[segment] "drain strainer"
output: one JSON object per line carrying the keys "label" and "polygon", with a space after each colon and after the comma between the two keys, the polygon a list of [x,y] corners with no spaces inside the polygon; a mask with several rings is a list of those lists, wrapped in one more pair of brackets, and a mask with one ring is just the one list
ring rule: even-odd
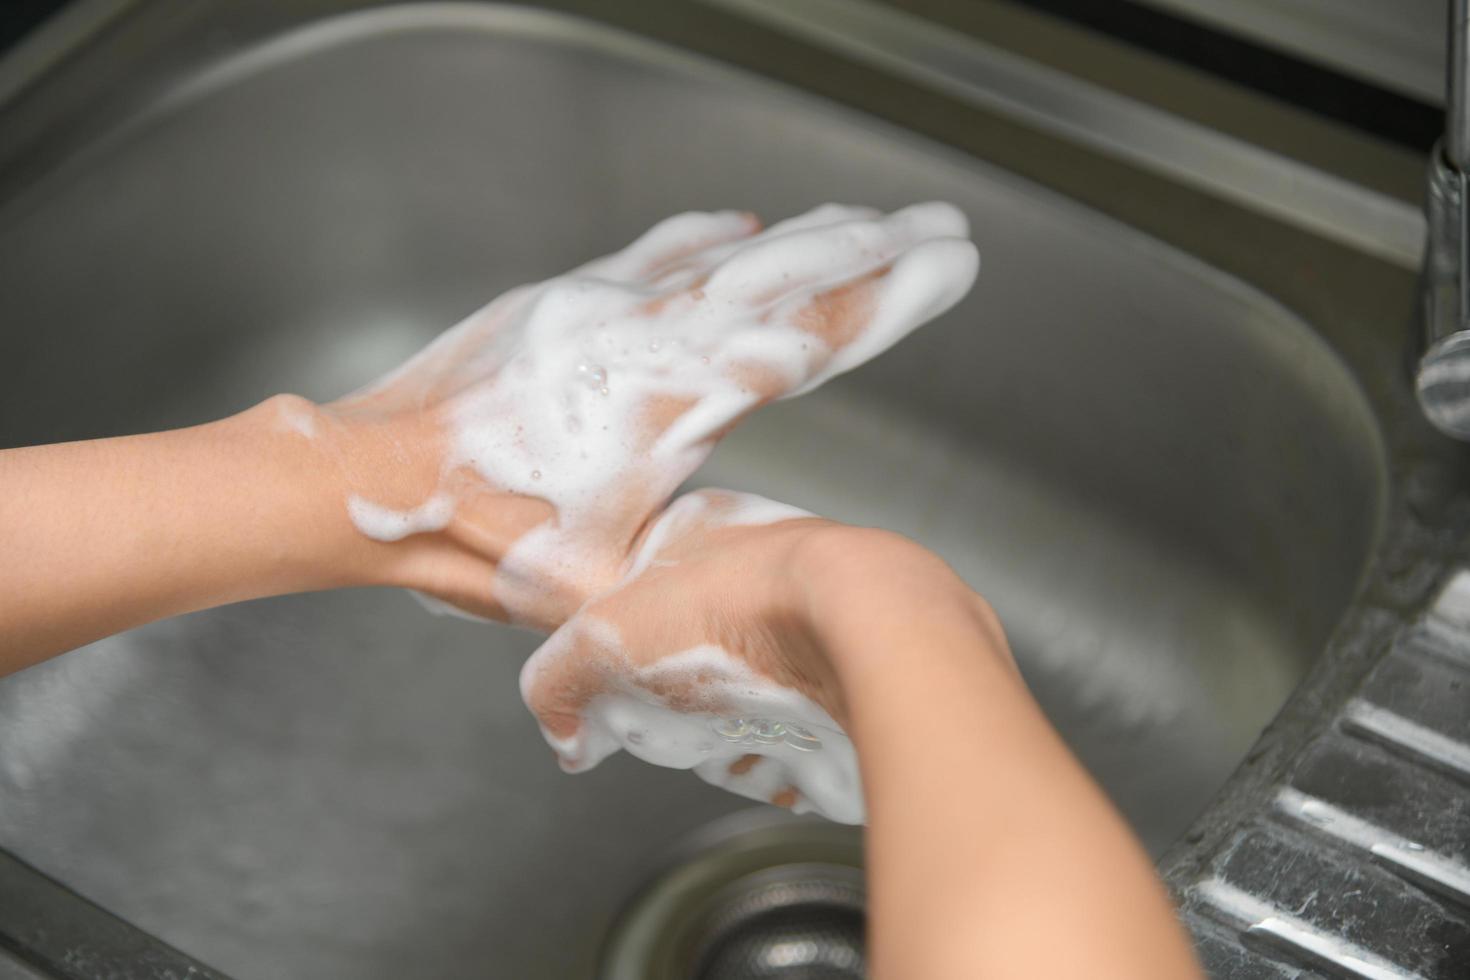
{"label": "drain strainer", "polygon": [[768,869],[732,883],[704,931],[705,938],[694,960],[692,980],[752,980],[770,978],[784,980],[861,980],[865,975],[863,892],[861,872],[854,868],[823,864],[798,864]]}
{"label": "drain strainer", "polygon": [[796,819],[765,809],[735,815],[704,830],[674,852],[665,870],[635,895],[608,936],[598,973],[602,980],[860,980],[866,976],[864,905],[860,830],[818,820]]}

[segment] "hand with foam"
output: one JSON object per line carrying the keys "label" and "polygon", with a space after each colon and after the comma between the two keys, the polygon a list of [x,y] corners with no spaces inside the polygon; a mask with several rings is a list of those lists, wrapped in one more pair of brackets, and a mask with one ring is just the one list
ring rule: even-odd
{"label": "hand with foam", "polygon": [[395,373],[308,418],[311,428],[326,429],[343,468],[347,510],[360,533],[390,543],[396,580],[474,613],[553,630],[587,599],[616,582],[638,534],[732,424],[764,402],[800,393],[872,357],[956,302],[972,284],[978,264],[963,215],[948,204],[915,205],[886,216],[869,209],[826,205],[760,232],[753,216],[734,212],[682,214],[662,222],[624,250],[557,278],[513,290],[450,330]]}
{"label": "hand with foam", "polygon": [[792,507],[747,494],[707,489],[680,497],[652,525],[618,584],[576,612],[524,665],[521,692],[566,771],[584,772],[621,748],[652,764],[693,770],[700,778],[739,795],[858,824],[865,815],[855,753],[838,720],[844,712],[832,665],[803,624],[808,615],[801,565],[815,535],[854,532]]}
{"label": "hand with foam", "polygon": [[[706,781],[752,798],[870,826],[865,841],[870,969],[880,977],[1114,977],[1197,980],[1203,977],[1148,857],[1104,794],[1086,774],[1025,686],[996,613],[938,557],[897,534],[836,524],[764,499],[721,491],[701,491],[678,499],[648,531],[619,584],[583,607],[524,665],[521,690],[567,770],[583,771],[619,749],[659,765],[691,769]],[[1050,942],[1060,902],[1084,945]]]}
{"label": "hand with foam", "polygon": [[[560,628],[524,668],[522,690],[568,769],[584,769],[620,748],[756,798],[855,822],[873,814],[866,850],[874,976],[1099,976],[1178,980],[1203,976],[1148,857],[1027,692],[994,612],[936,557],[896,535],[842,527],[761,499],[710,491],[686,497],[650,521],[665,496],[703,459],[722,430],[760,402],[802,391],[870,357],[958,299],[974,276],[976,260],[955,210],[931,204],[879,219],[870,212],[826,207],[760,235],[744,215],[689,215],[670,220],[624,252],[549,283],[514,291],[450,332],[390,379],[325,409],[283,394],[226,419],[167,432],[0,450],[0,525],[10,560],[0,565],[0,674],[152,620],[246,599],[347,586],[396,585],[419,588],[463,607]],[[1069,942],[1051,942],[1057,920],[1069,922]],[[852,744],[862,750],[862,795]]]}

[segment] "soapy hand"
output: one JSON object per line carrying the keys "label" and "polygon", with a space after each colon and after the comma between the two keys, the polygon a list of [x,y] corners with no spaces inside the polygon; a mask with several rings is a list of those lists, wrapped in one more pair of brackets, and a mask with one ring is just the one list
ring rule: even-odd
{"label": "soapy hand", "polygon": [[[548,281],[512,290],[450,330],[396,372],[322,411],[347,459],[348,509],[359,531],[380,541],[437,531],[490,560],[494,582],[458,575],[445,564],[422,577],[424,590],[474,613],[553,630],[587,599],[617,582],[633,544],[655,513],[736,421],[764,402],[800,393],[871,358],[956,302],[969,289],[978,265],[963,215],[950,205],[931,202],[883,216],[871,209],[826,205],[760,232],[753,216],[732,212],[682,214],[662,222],[624,250]],[[353,466],[352,460],[386,458],[396,466]]]}
{"label": "soapy hand", "polygon": [[832,666],[802,626],[806,616],[798,563],[816,535],[839,528],[804,511],[747,494],[707,489],[679,497],[649,529],[619,583],[583,607],[528,660],[521,674],[522,694],[566,770],[585,771],[620,749],[657,765],[691,769],[705,781],[745,796],[850,823],[862,823],[864,811],[854,749],[838,720],[845,712]]}

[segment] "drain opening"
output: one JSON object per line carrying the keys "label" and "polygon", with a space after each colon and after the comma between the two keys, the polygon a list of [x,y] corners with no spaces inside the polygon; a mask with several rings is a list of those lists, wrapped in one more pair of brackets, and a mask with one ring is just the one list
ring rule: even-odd
{"label": "drain opening", "polygon": [[609,934],[598,974],[601,980],[861,980],[866,977],[864,896],[860,830],[813,819],[794,819],[766,809],[741,813],[707,827],[675,850],[659,874],[634,896]]}
{"label": "drain opening", "polygon": [[860,871],[836,865],[809,864],[778,866],[733,883],[704,930],[704,939],[693,959],[692,980],[862,980],[866,975],[864,898]]}

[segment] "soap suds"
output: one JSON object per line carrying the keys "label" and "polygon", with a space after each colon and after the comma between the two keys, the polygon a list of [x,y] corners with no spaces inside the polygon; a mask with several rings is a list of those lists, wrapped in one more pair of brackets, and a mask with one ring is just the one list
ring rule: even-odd
{"label": "soap suds", "polygon": [[283,398],[278,404],[279,419],[282,425],[308,439],[315,439],[317,432],[317,421],[312,413],[306,409]]}
{"label": "soap suds", "polygon": [[[566,602],[597,593],[613,578],[604,535],[616,536],[639,501],[664,501],[704,461],[722,430],[767,398],[799,395],[883,352],[915,328],[949,308],[969,290],[979,266],[963,214],[949,204],[933,202],[883,215],[869,208],[827,204],[750,236],[751,218],[739,212],[687,213],[664,220],[624,250],[547,281],[510,291],[441,336],[405,365],[366,391],[422,382],[420,393],[449,392],[443,410],[449,447],[441,472],[470,468],[495,490],[546,500],[555,516],[518,538],[501,560],[491,590],[512,621],[541,625],[565,617]],[[854,823],[863,818],[852,745],[831,718],[811,701],[763,678],[717,647],[697,647],[646,670],[707,669],[720,712],[686,715],[628,690],[606,694],[592,707],[578,745],[558,748],[585,765],[621,748],[658,764],[689,768],[716,785],[766,801],[794,786],[801,794],[796,805]],[[454,502],[441,491],[410,511],[391,510],[354,495],[347,504],[361,533],[385,542],[447,526]],[[754,525],[805,515],[793,508],[753,497],[721,518]],[[824,313],[823,299],[855,283],[864,307]],[[635,577],[657,560],[658,541],[653,535],[623,574]],[[523,682],[568,640],[565,626],[528,663]],[[761,763],[733,773],[729,766],[749,752],[763,757]],[[676,520],[692,516],[676,509],[706,506],[695,497],[670,508]],[[850,323],[823,322],[825,315],[853,317]]]}
{"label": "soap suds", "polygon": [[[793,811],[817,813],[840,822],[858,824],[865,818],[855,749],[839,725],[815,702],[760,675],[719,647],[704,645],[664,658],[649,666],[637,667],[626,661],[607,672],[616,687],[592,699],[583,711],[580,729],[571,738],[558,738],[543,729],[543,734],[571,772],[586,771],[621,749],[653,765],[690,770],[709,784],[769,804],[781,794],[794,790]],[[573,642],[571,633],[559,633],[529,661],[521,679],[523,692],[528,692],[538,671],[555,657],[573,654],[558,647]],[[712,710],[687,711],[687,705],[671,706],[652,692],[680,684],[697,685],[701,700]],[[599,628],[603,635],[596,647],[607,656],[619,656],[615,629],[609,624],[582,621],[579,629]]]}
{"label": "soap suds", "polygon": [[[752,219],[740,212],[686,213],[663,221],[625,249],[554,279],[510,291],[438,338],[416,357],[367,391],[427,377],[429,387],[452,391],[445,412],[449,448],[441,470],[469,467],[496,490],[544,499],[554,506],[555,517],[515,542],[492,583],[496,599],[517,622],[546,622],[553,601],[580,593],[603,569],[590,569],[586,558],[600,531],[616,524],[629,499],[665,500],[704,459],[720,431],[773,393],[784,397],[806,391],[880,353],[963,296],[974,279],[978,261],[961,211],[934,201],[884,215],[867,208],[828,204],[744,238]],[[835,352],[805,320],[820,296],[878,272],[862,327]],[[416,510],[399,516],[357,499],[354,521],[365,533],[387,540],[443,525]],[[678,415],[656,432],[649,413],[660,409]],[[692,246],[697,250],[661,267],[658,258]]]}
{"label": "soap suds", "polygon": [[[470,464],[492,486],[548,500],[557,509],[554,521],[516,543],[496,582],[497,598],[511,613],[529,616],[535,582],[576,584],[577,555],[631,486],[652,499],[666,497],[703,461],[718,433],[764,398],[747,380],[758,373],[777,378],[790,393],[808,390],[876,355],[959,299],[972,283],[977,263],[962,214],[947,204],[923,204],[877,219],[869,210],[831,205],[775,226],[760,235],[716,248],[701,262],[658,279],[653,303],[646,282],[623,282],[607,276],[628,275],[675,234],[730,220],[726,215],[680,215],[655,228],[625,253],[539,286],[502,330],[517,337],[493,383],[473,390],[457,401],[450,416],[454,462]],[[857,337],[835,352],[801,322],[819,295],[891,263],[866,324]],[[678,403],[686,408],[650,443],[649,407]]]}
{"label": "soap suds", "polygon": [[468,621],[485,624],[495,624],[496,620],[474,614],[460,607],[430,595],[414,590],[407,590],[422,608],[434,615],[463,619]]}
{"label": "soap suds", "polygon": [[[805,695],[763,676],[719,646],[705,643],[641,666],[633,662],[615,625],[584,611],[556,632],[527,662],[521,674],[521,692],[529,704],[538,681],[568,658],[583,658],[578,669],[595,672],[608,686],[584,706],[576,734],[562,739],[542,726],[543,734],[570,772],[586,771],[620,749],[655,765],[691,770],[706,782],[760,802],[788,800],[795,812],[815,812],[842,823],[863,823],[864,807],[855,751],[848,736],[827,712]],[[677,499],[650,529],[620,582],[608,595],[631,585],[649,568],[665,563],[658,558],[670,543],[693,530],[760,525],[813,517],[809,512],[750,494],[702,490]],[[676,704],[666,692],[679,692]]]}
{"label": "soap suds", "polygon": [[350,518],[359,532],[370,538],[386,542],[396,541],[413,534],[440,530],[447,526],[453,514],[455,502],[446,495],[436,493],[418,507],[408,510],[397,510],[380,506],[356,495],[349,496],[347,503]]}

